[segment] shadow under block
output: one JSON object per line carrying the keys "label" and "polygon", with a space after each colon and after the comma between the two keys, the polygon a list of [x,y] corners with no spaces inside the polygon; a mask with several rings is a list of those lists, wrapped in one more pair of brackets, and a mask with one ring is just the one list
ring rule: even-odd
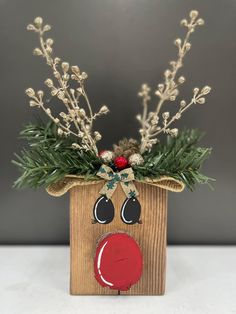
{"label": "shadow under block", "polygon": [[101,287],[94,277],[94,258],[97,244],[100,238],[105,234],[111,232],[123,231],[130,235],[136,240],[140,247],[143,255],[143,273],[141,279],[127,291],[121,291],[120,294],[125,295],[162,295],[165,291],[166,246],[167,205],[167,191],[163,189],[142,183],[134,182],[140,194],[138,198],[141,205],[141,216],[142,224],[128,225],[123,223],[120,217],[120,209],[126,197],[119,184],[112,197],[112,201],[115,208],[115,216],[113,220],[110,224],[103,225],[98,223],[92,225],[93,213],[93,207],[96,201],[99,196],[99,192],[104,183],[100,183],[92,185],[77,186],[71,189],[70,194],[70,248],[71,252],[70,287],[71,294],[76,295],[117,295],[119,291]]}

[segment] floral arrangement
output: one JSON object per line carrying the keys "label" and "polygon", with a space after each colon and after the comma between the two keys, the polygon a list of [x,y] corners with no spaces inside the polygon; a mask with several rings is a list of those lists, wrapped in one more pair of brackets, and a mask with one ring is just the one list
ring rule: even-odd
{"label": "floral arrangement", "polygon": [[[189,18],[181,20],[181,25],[186,28],[186,34],[183,39],[177,38],[174,42],[177,48],[177,58],[170,62],[170,66],[164,73],[164,79],[153,93],[157,99],[155,107],[151,107],[151,89],[147,84],[143,84],[138,95],[142,100],[142,113],[136,117],[140,125],[139,133],[141,139],[124,139],[114,145],[112,150],[99,150],[97,145],[103,136],[94,127],[94,121],[109,112],[107,105],[102,105],[98,113],[93,111],[85,86],[88,75],[76,65],[72,65],[53,54],[53,39],[46,37],[47,32],[51,29],[51,25],[44,25],[42,17],[37,17],[32,24],[27,25],[27,29],[36,33],[39,38],[39,47],[35,48],[33,54],[43,58],[52,71],[53,78],[46,78],[45,83],[51,96],[56,98],[63,107],[58,115],[50,108],[42,90],[36,91],[31,87],[26,90],[26,94],[30,99],[29,103],[31,107],[40,108],[48,117],[50,122],[46,123],[41,121],[25,126],[20,136],[28,141],[30,148],[24,149],[14,162],[23,173],[16,182],[17,187],[28,186],[32,187],[47,186],[60,180],[68,175],[83,176],[84,180],[94,179],[102,164],[109,166],[116,172],[131,167],[137,180],[145,178],[158,178],[162,176],[169,176],[181,181],[192,190],[196,183],[208,183],[211,179],[201,174],[200,169],[204,160],[210,155],[211,149],[198,147],[198,143],[202,136],[201,132],[194,130],[186,130],[179,132],[177,128],[173,127],[174,122],[180,119],[185,111],[194,105],[204,105],[206,96],[212,91],[208,85],[202,88],[194,87],[191,99],[187,101],[179,97],[180,88],[186,78],[178,73],[183,66],[183,60],[191,48],[190,37],[197,27],[205,23],[196,10],[189,13]],[[164,108],[167,102],[172,102],[177,109],[173,116]],[[165,134],[167,138],[160,140],[160,134]]]}

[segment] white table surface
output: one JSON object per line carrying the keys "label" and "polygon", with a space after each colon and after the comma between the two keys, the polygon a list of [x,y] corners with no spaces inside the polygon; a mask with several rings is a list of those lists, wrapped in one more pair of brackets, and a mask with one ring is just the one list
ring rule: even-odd
{"label": "white table surface", "polygon": [[236,313],[236,247],[230,246],[226,247],[202,246],[168,246],[167,281],[167,290],[165,296],[154,297],[136,296],[69,296],[69,247],[63,246],[0,246],[0,314],[86,314],[101,313],[118,314],[128,313],[183,314],[200,313],[225,314]]}

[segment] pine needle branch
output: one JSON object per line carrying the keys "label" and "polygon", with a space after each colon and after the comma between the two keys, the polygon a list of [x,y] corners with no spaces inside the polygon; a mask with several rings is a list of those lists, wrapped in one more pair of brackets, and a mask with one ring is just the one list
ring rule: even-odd
{"label": "pine needle branch", "polygon": [[204,134],[196,130],[184,130],[176,138],[168,137],[166,144],[156,144],[152,151],[144,156],[145,161],[143,165],[135,168],[135,174],[138,179],[141,179],[145,177],[153,178],[157,178],[163,175],[170,176],[184,182],[189,189],[193,190],[195,183],[209,184],[213,179],[206,176],[201,173],[201,167],[204,161],[208,158],[211,153],[211,148],[203,148],[197,146]]}
{"label": "pine needle branch", "polygon": [[48,186],[52,183],[58,181],[68,174],[80,175],[84,175],[85,177],[94,176],[101,165],[101,160],[92,153],[94,152],[89,152],[74,150],[71,146],[73,140],[69,137],[62,137],[57,135],[57,129],[54,123],[51,122],[46,125],[42,124],[30,124],[25,126],[24,130],[20,133],[20,137],[27,140],[29,145],[29,149],[23,149],[20,155],[15,154],[16,158],[13,162],[20,170],[22,174],[16,181],[14,185],[19,188],[26,187],[36,188],[40,186]]}

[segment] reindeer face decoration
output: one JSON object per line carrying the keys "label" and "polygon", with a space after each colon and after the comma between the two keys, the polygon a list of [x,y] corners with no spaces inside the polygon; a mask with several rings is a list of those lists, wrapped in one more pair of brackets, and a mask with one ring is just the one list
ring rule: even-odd
{"label": "reindeer face decoration", "polygon": [[[25,171],[16,183],[20,186],[24,184],[35,186],[45,184],[50,195],[59,196],[70,190],[71,200],[70,210],[71,280],[71,293],[76,294],[117,294],[117,292],[124,294],[164,294],[166,231],[167,191],[182,191],[186,183],[190,187],[196,182],[207,182],[208,178],[201,175],[199,171],[202,162],[209,154],[209,150],[198,149],[194,146],[198,138],[193,131],[178,135],[178,129],[172,128],[172,124],[181,118],[183,113],[193,105],[205,103],[205,97],[210,91],[210,87],[194,88],[190,101],[180,100],[177,104],[177,111],[172,115],[162,107],[167,101],[175,102],[179,94],[179,88],[185,81],[184,76],[178,76],[178,71],[183,65],[183,59],[192,46],[188,40],[197,27],[205,23],[194,9],[189,15],[189,19],[182,20],[181,25],[187,29],[185,39],[177,38],[174,42],[178,50],[178,55],[175,61],[170,61],[170,66],[164,73],[164,80],[155,91],[158,101],[156,107],[150,111],[150,87],[144,83],[138,96],[142,98],[143,112],[137,115],[137,119],[140,124],[140,141],[132,139],[125,139],[114,145],[113,150],[99,151],[96,144],[101,138],[101,134],[93,129],[94,120],[110,111],[103,104],[99,111],[94,113],[85,88],[85,82],[88,77],[86,73],[53,55],[53,40],[49,38],[45,39],[45,34],[52,28],[48,25],[43,25],[43,19],[39,17],[35,19],[33,24],[29,24],[27,29],[38,34],[40,47],[34,49],[34,54],[43,57],[52,70],[53,79],[49,78],[44,81],[53,96],[65,107],[57,116],[47,107],[43,91],[36,91],[32,88],[27,88],[26,93],[30,98],[30,106],[42,109],[53,123],[53,127],[49,126],[44,129],[31,126],[24,134],[33,144],[30,151],[16,163]],[[166,146],[161,146],[159,138],[160,133],[167,134],[169,139]]]}
{"label": "reindeer face decoration", "polygon": [[[120,183],[109,200],[103,195],[93,204],[99,192],[104,185],[102,181],[88,185],[81,185],[74,181],[74,186],[70,188],[71,202],[71,230],[70,234],[71,256],[71,294],[78,294],[137,295],[144,294],[159,295],[164,293],[165,285],[166,226],[167,212],[167,190],[145,183],[135,182],[139,195],[136,200],[132,197],[127,199]],[[55,195],[58,185],[54,185],[54,190],[50,187],[49,193]],[[61,193],[61,189],[57,191]]]}

